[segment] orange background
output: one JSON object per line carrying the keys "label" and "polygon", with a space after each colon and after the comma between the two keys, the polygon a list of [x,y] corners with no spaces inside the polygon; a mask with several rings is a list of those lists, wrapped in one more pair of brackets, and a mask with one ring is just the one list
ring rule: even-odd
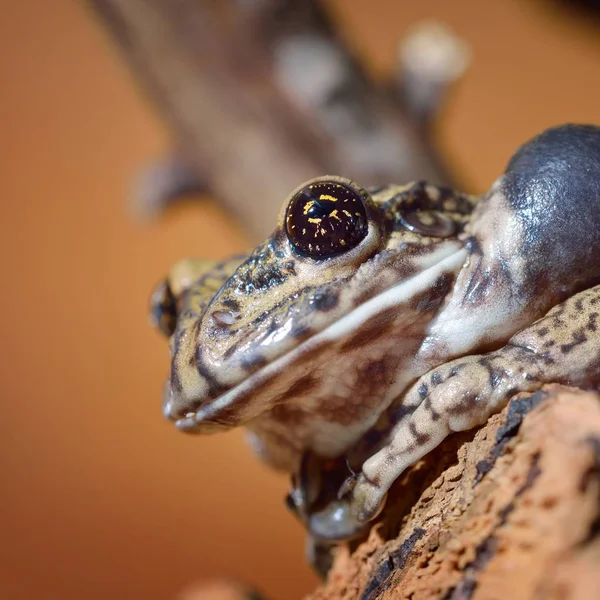
{"label": "orange background", "polygon": [[[188,255],[218,257],[246,248],[249,241],[218,206],[207,201],[181,207],[153,224],[137,224],[126,211],[129,186],[136,169],[168,148],[168,133],[136,87],[101,27],[79,3],[62,0],[2,1],[0,72],[1,202],[2,317],[0,321],[2,413],[0,424],[1,509],[0,514],[0,598],[7,599],[175,598],[187,585],[207,577],[229,575],[255,584],[274,600],[297,598],[317,583],[303,560],[303,532],[282,505],[288,482],[255,462],[245,447],[240,432],[203,438],[181,436],[160,415],[160,392],[168,361],[166,343],[146,325],[148,291],[174,261]],[[566,121],[600,122],[600,39],[593,23],[544,10],[541,2],[528,2],[339,0],[333,3],[344,26],[379,77],[392,68],[398,36],[418,18],[438,17],[453,26],[473,48],[474,64],[452,97],[439,128],[443,146],[474,189],[483,190],[499,173],[515,146],[544,127]]]}

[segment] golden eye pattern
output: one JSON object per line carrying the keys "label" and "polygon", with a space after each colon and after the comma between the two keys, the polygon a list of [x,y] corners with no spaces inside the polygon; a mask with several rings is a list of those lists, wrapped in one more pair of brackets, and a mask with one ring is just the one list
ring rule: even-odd
{"label": "golden eye pattern", "polygon": [[286,233],[291,244],[298,253],[317,259],[330,257],[347,251],[355,247],[366,237],[368,230],[368,220],[364,200],[360,192],[350,186],[333,181],[319,181],[307,185],[295,194],[288,205],[285,217]]}

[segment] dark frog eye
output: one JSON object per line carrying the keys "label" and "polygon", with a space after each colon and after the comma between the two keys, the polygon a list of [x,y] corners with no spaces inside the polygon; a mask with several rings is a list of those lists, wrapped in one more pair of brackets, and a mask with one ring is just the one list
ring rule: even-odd
{"label": "dark frog eye", "polygon": [[285,217],[285,227],[290,242],[299,253],[315,258],[324,258],[345,252],[356,246],[366,237],[368,230],[368,221],[364,199],[359,191],[350,186],[333,181],[317,181],[307,185],[295,194],[288,205]]}
{"label": "dark frog eye", "polygon": [[177,320],[177,313],[176,300],[167,281],[163,279],[155,288],[150,299],[150,324],[160,330],[165,336],[170,337],[175,331]]}

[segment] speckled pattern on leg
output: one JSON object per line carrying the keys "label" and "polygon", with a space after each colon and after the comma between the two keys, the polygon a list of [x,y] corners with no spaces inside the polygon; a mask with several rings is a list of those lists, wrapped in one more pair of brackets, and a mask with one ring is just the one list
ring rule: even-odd
{"label": "speckled pattern on leg", "polygon": [[404,470],[433,449],[451,432],[467,430],[483,423],[493,414],[501,410],[512,396],[519,392],[531,392],[550,382],[598,387],[600,380],[600,336],[598,332],[598,317],[600,310],[600,285],[580,293],[553,309],[530,327],[513,336],[505,346],[488,354],[469,356],[449,362],[421,377],[407,392],[403,402],[410,406],[418,405],[415,411],[399,424],[393,432],[387,445],[364,463],[352,500],[356,514],[362,520],[368,520],[376,514],[390,486]]}

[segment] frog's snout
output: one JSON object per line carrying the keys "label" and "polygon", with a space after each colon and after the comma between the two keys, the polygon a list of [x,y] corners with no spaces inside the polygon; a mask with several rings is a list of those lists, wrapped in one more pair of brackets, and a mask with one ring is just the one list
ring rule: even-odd
{"label": "frog's snout", "polygon": [[198,432],[198,423],[196,419],[196,413],[191,411],[185,412],[182,401],[178,398],[179,394],[174,390],[171,381],[167,380],[164,385],[163,390],[163,414],[165,418],[175,423],[176,427],[183,432],[189,432],[193,433]]}
{"label": "frog's snout", "polygon": [[177,396],[172,387],[171,381],[167,379],[164,384],[163,389],[163,414],[165,418],[173,422],[177,422],[186,417],[191,417],[191,414],[187,415],[182,414],[181,406],[177,405],[181,403],[177,401]]}
{"label": "frog's snout", "polygon": [[171,382],[167,380],[164,385],[163,392],[163,416],[174,423],[178,430],[185,433],[202,434],[206,434],[220,432],[228,429],[227,425],[216,420],[211,419],[210,408],[206,407],[204,411],[200,408],[194,412],[191,409],[188,402],[174,389]]}

